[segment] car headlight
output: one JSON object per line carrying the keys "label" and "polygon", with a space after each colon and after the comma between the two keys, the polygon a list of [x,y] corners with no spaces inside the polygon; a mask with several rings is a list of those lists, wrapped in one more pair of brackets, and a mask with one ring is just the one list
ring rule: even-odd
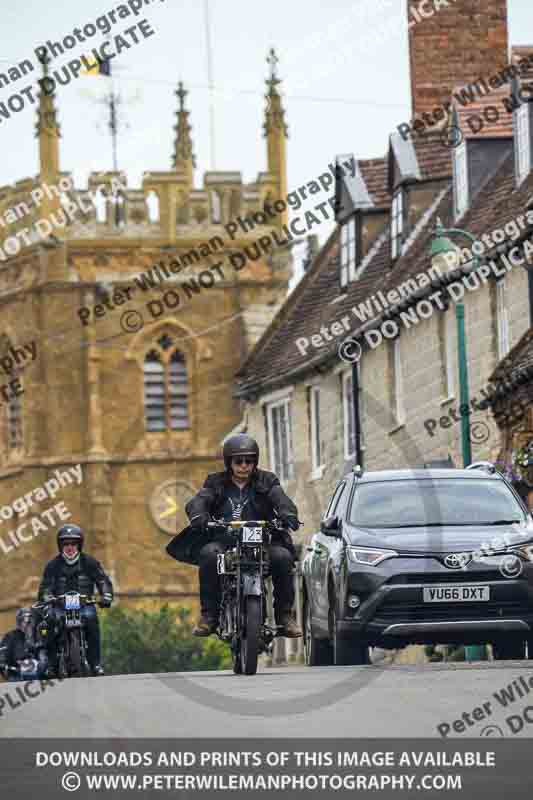
{"label": "car headlight", "polygon": [[526,544],[512,546],[507,548],[507,551],[515,555],[519,555],[524,561],[533,561],[533,543]]}
{"label": "car headlight", "polygon": [[398,555],[397,551],[351,546],[347,546],[347,551],[348,559],[353,563],[364,564],[368,566],[376,566],[383,561],[390,558],[396,557]]}

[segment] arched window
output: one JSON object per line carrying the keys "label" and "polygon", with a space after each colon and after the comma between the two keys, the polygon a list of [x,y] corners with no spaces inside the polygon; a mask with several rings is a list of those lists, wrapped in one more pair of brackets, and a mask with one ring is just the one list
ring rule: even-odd
{"label": "arched window", "polygon": [[155,191],[151,190],[148,194],[146,198],[146,203],[148,211],[148,218],[150,222],[159,222],[160,218],[160,208],[159,197]]}
{"label": "arched window", "polygon": [[221,200],[219,195],[216,190],[212,190],[210,194],[211,198],[211,222],[214,224],[221,224]]}
{"label": "arched window", "polygon": [[113,197],[114,211],[114,222],[117,227],[121,228],[125,226],[126,216],[126,207],[125,198],[122,192],[118,191]]}
{"label": "arched window", "polygon": [[107,199],[101,189],[98,189],[94,196],[94,204],[96,212],[96,221],[102,223],[106,223],[107,219]]}
{"label": "arched window", "polygon": [[[17,369],[12,369],[4,381],[2,396],[0,398],[0,434],[3,433],[0,450],[3,450],[8,457],[23,448],[23,427],[21,390],[23,385],[21,373]],[[3,362],[13,362],[11,340],[4,334],[0,339],[0,356]]]}
{"label": "arched window", "polygon": [[[20,395],[12,395],[7,403],[7,438],[8,452],[11,452],[22,449],[23,444],[22,404]],[[18,378],[22,386],[20,376],[12,373],[12,380]]]}
{"label": "arched window", "polygon": [[183,354],[176,348],[173,340],[168,334],[164,334],[153,348],[146,354],[144,365],[145,426],[147,431],[155,432],[183,430],[190,427],[188,405],[188,381],[186,363]]}

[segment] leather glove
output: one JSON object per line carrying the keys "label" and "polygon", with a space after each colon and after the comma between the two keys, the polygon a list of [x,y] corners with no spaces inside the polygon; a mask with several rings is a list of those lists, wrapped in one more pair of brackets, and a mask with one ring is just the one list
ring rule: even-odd
{"label": "leather glove", "polygon": [[289,528],[293,531],[297,531],[300,526],[300,523],[295,515],[280,515],[279,518],[283,526]]}
{"label": "leather glove", "polygon": [[212,521],[211,516],[207,513],[202,513],[192,518],[190,522],[190,526],[195,530],[202,533],[205,529],[208,522]]}

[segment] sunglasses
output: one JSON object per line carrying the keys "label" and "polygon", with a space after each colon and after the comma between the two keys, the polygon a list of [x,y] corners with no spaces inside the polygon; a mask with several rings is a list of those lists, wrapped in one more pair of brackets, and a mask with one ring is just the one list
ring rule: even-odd
{"label": "sunglasses", "polygon": [[237,456],[232,458],[232,462],[236,465],[240,465],[243,464],[247,465],[251,465],[255,464],[255,457]]}

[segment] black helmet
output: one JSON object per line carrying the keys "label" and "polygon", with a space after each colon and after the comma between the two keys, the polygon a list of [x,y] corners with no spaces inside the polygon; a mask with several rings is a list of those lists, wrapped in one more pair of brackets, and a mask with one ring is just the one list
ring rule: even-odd
{"label": "black helmet", "polygon": [[20,608],[16,614],[16,628],[19,630],[23,630],[23,626],[27,625],[31,621],[32,617],[32,613],[30,608]]}
{"label": "black helmet", "polygon": [[259,460],[259,447],[256,440],[246,434],[239,434],[231,437],[224,443],[223,452],[223,457],[226,469],[229,471],[232,457],[240,455],[251,455],[255,457],[256,468]]}
{"label": "black helmet", "polygon": [[79,547],[79,552],[83,550],[84,536],[83,530],[79,526],[72,524],[66,524],[59,529],[57,535],[57,546],[60,553],[64,544],[69,541],[78,543]]}

